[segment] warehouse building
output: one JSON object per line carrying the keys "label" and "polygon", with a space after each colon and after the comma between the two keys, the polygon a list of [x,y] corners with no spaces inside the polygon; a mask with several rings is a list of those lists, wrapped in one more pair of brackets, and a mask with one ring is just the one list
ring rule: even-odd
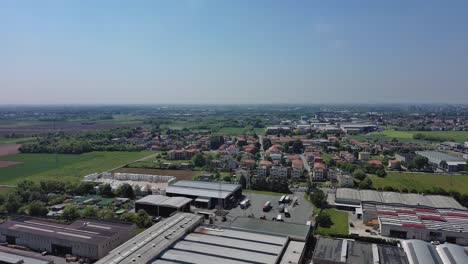
{"label": "warehouse building", "polygon": [[412,264],[451,264],[468,263],[468,251],[464,248],[458,245],[445,243],[446,244],[437,245],[435,246],[427,242],[419,240],[401,240],[402,247],[406,253],[409,261]]}
{"label": "warehouse building", "polygon": [[126,243],[117,248],[104,258],[97,262],[97,264],[158,263],[201,263],[206,264],[233,263],[298,263],[302,261],[305,243],[289,239],[288,236],[277,234],[260,232],[253,230],[225,227],[214,228],[202,224],[202,217],[194,214],[186,213],[178,213],[154,225]]}
{"label": "warehouse building", "polygon": [[171,197],[160,195],[149,195],[140,199],[135,202],[135,211],[142,209],[152,216],[157,216],[168,217],[176,212],[190,212],[190,206],[192,199],[184,197]]}
{"label": "warehouse building", "polygon": [[442,152],[434,151],[417,151],[416,154],[426,157],[429,161],[429,163],[433,164],[438,167],[446,170],[449,172],[455,172],[463,170],[466,165],[466,161],[462,158],[457,156],[447,154]]}
{"label": "warehouse building", "polygon": [[70,224],[65,224],[29,217],[17,217],[0,224],[0,242],[5,242],[9,244],[24,246],[33,250],[50,252],[54,255],[62,255],[69,254],[85,258],[98,259],[104,256],[113,249],[128,240],[136,234],[136,224],[117,221],[112,221],[93,219],[80,219]]}
{"label": "warehouse building", "polygon": [[183,180],[170,184],[166,189],[166,195],[171,197],[178,196],[186,197],[192,199],[194,206],[204,208],[213,208],[220,202],[222,208],[228,208],[236,203],[242,196],[242,190],[241,185],[236,184],[193,181]]}
{"label": "warehouse building", "polygon": [[319,237],[319,238],[316,244],[312,259],[314,264],[318,264],[361,263],[365,264],[366,263],[373,264],[371,263],[390,264],[406,264],[410,263],[407,258],[406,254],[403,249],[395,246],[381,245],[362,242],[338,238],[324,237]]}
{"label": "warehouse building", "polygon": [[375,263],[386,264],[457,264],[468,263],[468,251],[461,246],[447,243],[435,246],[430,243],[419,240],[401,240],[401,247],[367,243],[339,238],[323,237],[319,237],[313,255],[313,264],[319,264],[366,263],[373,264]]}
{"label": "warehouse building", "polygon": [[386,192],[382,192],[371,190],[362,190],[347,188],[337,188],[335,195],[334,204],[336,207],[348,210],[353,210],[356,208],[360,208],[362,202],[371,202],[383,204],[397,204],[406,205],[423,206],[435,208],[449,208],[453,209],[466,210],[466,208],[464,207],[453,198],[448,196],[434,195],[425,195],[410,193]]}
{"label": "warehouse building", "polygon": [[434,241],[447,242],[462,245],[468,245],[468,211],[464,210],[446,209],[440,209],[425,207],[405,206],[387,205],[367,203],[363,203],[363,217],[364,223],[370,223],[377,219],[381,235],[384,236],[405,239],[418,239],[428,241]]}

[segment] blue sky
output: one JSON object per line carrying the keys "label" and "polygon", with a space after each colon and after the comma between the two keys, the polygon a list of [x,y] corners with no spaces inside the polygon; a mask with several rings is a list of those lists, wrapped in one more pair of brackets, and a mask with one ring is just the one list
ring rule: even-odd
{"label": "blue sky", "polygon": [[0,0],[0,90],[3,103],[49,104],[78,103],[134,104],[185,103],[421,103],[446,102],[468,103],[468,1],[393,1],[261,1],[233,0],[103,1],[81,0],[32,1]]}

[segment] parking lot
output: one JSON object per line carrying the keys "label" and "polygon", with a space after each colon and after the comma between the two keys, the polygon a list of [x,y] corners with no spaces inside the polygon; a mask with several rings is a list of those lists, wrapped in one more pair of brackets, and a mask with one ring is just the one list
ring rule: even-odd
{"label": "parking lot", "polygon": [[[250,199],[250,206],[246,209],[242,209],[238,206],[230,210],[227,216],[228,220],[231,220],[237,217],[248,217],[249,215],[253,215],[253,217],[258,218],[265,216],[267,220],[271,220],[276,217],[280,214],[278,209],[279,205],[278,201],[282,196],[277,196],[260,194],[248,193],[245,198]],[[291,204],[287,205],[290,213],[290,217],[285,217],[284,213],[281,214],[285,222],[288,222],[304,224],[308,221],[311,216],[313,212],[313,207],[309,202],[305,200],[304,196],[304,192],[298,192],[289,195],[291,202],[295,196],[298,198],[298,204],[294,206]],[[271,209],[267,212],[263,212],[263,206],[267,201],[271,201]]]}

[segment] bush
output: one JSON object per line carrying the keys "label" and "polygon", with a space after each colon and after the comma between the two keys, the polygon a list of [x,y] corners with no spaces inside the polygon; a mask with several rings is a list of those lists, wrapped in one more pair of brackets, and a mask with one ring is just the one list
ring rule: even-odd
{"label": "bush", "polygon": [[331,219],[330,215],[324,212],[320,212],[316,219],[317,224],[321,227],[325,227],[326,228],[330,227],[333,223]]}

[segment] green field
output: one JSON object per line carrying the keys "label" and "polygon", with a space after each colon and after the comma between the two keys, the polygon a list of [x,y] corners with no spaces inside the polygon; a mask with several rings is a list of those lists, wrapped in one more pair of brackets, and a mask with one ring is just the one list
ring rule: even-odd
{"label": "green field", "polygon": [[394,138],[400,141],[414,141],[413,136],[415,134],[420,134],[439,137],[443,138],[452,139],[457,142],[462,143],[468,140],[468,131],[399,131],[391,129],[387,129],[379,132],[372,133],[369,135],[359,135],[354,137],[359,139],[370,138],[375,139],[373,140],[388,141],[394,139]]}
{"label": "green field", "polygon": [[349,233],[348,218],[348,213],[343,211],[340,211],[336,209],[332,208],[328,209],[324,209],[323,212],[325,212],[329,214],[331,218],[333,225],[327,228],[326,228],[318,226],[316,230],[316,233],[324,236],[335,235],[348,235]]}
{"label": "green field", "polygon": [[373,188],[383,188],[387,186],[390,186],[395,189],[402,190],[404,187],[410,191],[414,189],[420,192],[424,192],[427,190],[431,190],[435,187],[439,187],[447,191],[456,191],[461,193],[468,194],[468,175],[433,174],[429,173],[407,173],[389,172],[385,178],[380,178],[371,174],[370,177],[373,183]]}
{"label": "green field", "polygon": [[1,157],[1,160],[22,162],[22,163],[7,167],[0,168],[0,184],[15,184],[24,179],[34,180],[53,179],[62,179],[72,181],[76,181],[80,180],[82,176],[92,173],[106,171],[151,154],[151,152],[144,151],[142,152],[92,152],[79,155],[61,154],[57,154],[57,164],[55,154],[17,154]]}

